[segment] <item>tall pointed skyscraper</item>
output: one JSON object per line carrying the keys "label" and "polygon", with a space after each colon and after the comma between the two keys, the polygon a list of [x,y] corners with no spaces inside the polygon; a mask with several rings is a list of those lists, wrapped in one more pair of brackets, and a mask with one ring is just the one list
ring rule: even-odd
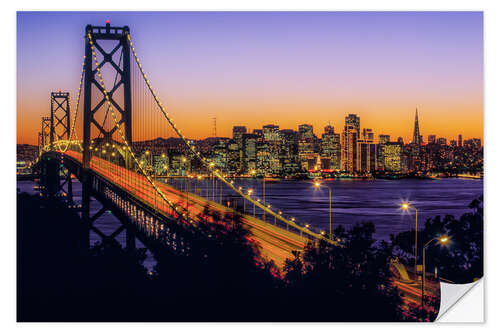
{"label": "tall pointed skyscraper", "polygon": [[412,142],[417,145],[420,146],[422,142],[421,143],[421,138],[419,129],[418,114],[418,109],[416,109],[414,127],[413,138]]}

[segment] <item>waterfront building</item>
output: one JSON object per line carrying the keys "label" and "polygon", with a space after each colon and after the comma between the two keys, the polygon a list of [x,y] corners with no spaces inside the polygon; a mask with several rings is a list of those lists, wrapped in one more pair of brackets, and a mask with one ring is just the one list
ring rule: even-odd
{"label": "waterfront building", "polygon": [[294,174],[300,171],[300,167],[298,157],[298,134],[296,131],[289,129],[284,129],[280,131],[281,143],[279,152],[280,170],[279,174],[288,175]]}
{"label": "waterfront building", "polygon": [[227,145],[230,140],[229,138],[219,138],[218,142],[213,146],[213,150],[211,156],[211,160],[215,163],[217,167],[221,169],[222,171],[227,172],[228,164],[227,166],[228,156]]}
{"label": "waterfront building", "polygon": [[313,132],[313,126],[308,124],[303,124],[298,126],[298,149],[299,159],[302,164],[306,161],[308,155],[312,153],[316,152],[316,138]]}
{"label": "waterfront building", "polygon": [[247,173],[251,170],[255,170],[257,167],[256,160],[257,162],[257,146],[259,139],[258,135],[254,134],[250,134],[246,133],[248,134],[243,134],[242,138],[243,146],[243,165],[242,172]]}
{"label": "waterfront building", "polygon": [[384,170],[384,160],[383,147],[386,143],[390,142],[390,135],[384,134],[380,134],[379,137],[379,142],[376,148],[377,150],[377,170],[382,171]]}
{"label": "waterfront building", "polygon": [[322,135],[320,145],[320,157],[329,159],[329,167],[322,169],[336,170],[340,169],[341,157],[341,151],[340,134],[335,134],[333,126],[327,125]]}
{"label": "waterfront building", "polygon": [[240,173],[240,164],[242,152],[239,148],[239,147],[238,143],[234,140],[230,140],[227,145],[227,172],[230,174],[235,174]]}
{"label": "waterfront building", "polygon": [[233,140],[237,143],[239,151],[240,151],[240,156],[238,168],[238,171],[241,172],[244,168],[245,161],[244,160],[244,156],[243,135],[247,134],[247,130],[246,126],[233,126]]}
{"label": "waterfront building", "polygon": [[257,169],[257,175],[262,176],[264,176],[271,173],[270,162],[271,156],[268,142],[264,141],[265,142],[259,142],[257,145],[257,153],[256,162],[257,166],[256,171]]}
{"label": "waterfront building", "polygon": [[169,157],[170,161],[170,167],[172,171],[171,173],[172,175],[185,176],[190,169],[191,169],[191,160],[185,156],[186,155],[179,153],[175,152]]}
{"label": "waterfront building", "polygon": [[351,173],[355,173],[357,166],[357,151],[358,131],[354,125],[345,123],[344,131],[342,134],[342,170]]}
{"label": "waterfront building", "polygon": [[402,147],[400,143],[396,142],[389,142],[383,145],[383,151],[384,159],[384,167],[385,171],[390,172],[402,172]]}
{"label": "waterfront building", "polygon": [[157,175],[167,175],[169,170],[169,159],[168,154],[163,153],[159,155],[153,155],[153,164],[154,174]]}
{"label": "waterfront building", "polygon": [[357,155],[356,162],[357,162],[356,171],[363,173],[372,173],[376,171],[377,167],[377,154],[376,145],[374,141],[374,137],[373,133],[371,129],[363,129],[363,135],[361,139],[357,143],[357,150],[356,148]]}

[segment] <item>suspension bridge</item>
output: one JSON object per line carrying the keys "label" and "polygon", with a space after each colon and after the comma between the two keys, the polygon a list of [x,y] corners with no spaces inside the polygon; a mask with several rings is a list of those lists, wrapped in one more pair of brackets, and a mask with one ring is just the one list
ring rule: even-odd
{"label": "suspension bridge", "polygon": [[[281,268],[286,259],[292,257],[292,251],[301,251],[309,241],[323,240],[336,245],[336,242],[274,207],[264,198],[257,198],[248,191],[238,186],[222,172],[217,163],[204,156],[192,141],[183,135],[148,78],[134,46],[129,27],[112,27],[108,21],[105,26],[85,26],[85,50],[76,101],[72,104],[69,91],[53,92],[50,97],[51,104],[50,116],[41,117],[41,131],[38,137],[40,154],[35,164],[40,180],[41,194],[47,197],[62,199],[71,207],[77,207],[81,215],[81,246],[83,250],[90,248],[90,232],[95,232],[104,240],[109,240],[122,232],[126,232],[126,248],[135,248],[136,237],[145,245],[164,246],[175,252],[189,255],[191,234],[202,223],[221,223],[224,219],[218,217],[237,216],[248,230],[250,240],[259,247],[262,258],[273,261]],[[237,197],[254,207],[254,215],[241,212],[217,199],[217,195],[203,196],[166,182],[144,156],[156,149],[143,144],[156,138],[176,136],[182,140],[185,159],[196,163],[198,172],[206,175],[212,179],[215,191],[225,185]],[[93,224],[107,211],[111,211],[123,224],[110,235],[106,235]],[[82,185],[82,199],[80,206],[73,202],[72,177],[78,179]],[[91,197],[103,206],[96,214],[91,215],[90,208]],[[255,208],[261,213],[256,215]]]}

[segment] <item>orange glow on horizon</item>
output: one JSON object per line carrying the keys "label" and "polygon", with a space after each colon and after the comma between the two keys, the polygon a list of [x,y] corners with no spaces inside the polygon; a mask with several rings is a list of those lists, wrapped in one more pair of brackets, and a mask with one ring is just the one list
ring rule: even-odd
{"label": "orange glow on horizon", "polygon": [[[232,127],[238,125],[246,126],[248,133],[267,124],[274,124],[279,125],[281,129],[290,129],[297,130],[299,124],[313,124],[315,134],[320,138],[325,126],[330,122],[336,133],[341,133],[343,129],[345,116],[349,113],[356,113],[360,118],[360,128],[372,128],[377,142],[379,134],[389,134],[392,141],[396,141],[400,135],[406,143],[410,141],[413,135],[414,107],[390,106],[364,107],[326,106],[312,105],[308,112],[306,106],[288,105],[251,105],[247,103],[241,103],[241,107],[236,105],[223,107],[201,106],[189,108],[169,109],[176,123],[186,136],[191,139],[202,139],[213,136],[212,119],[215,114],[217,118],[217,137],[232,137]],[[483,116],[482,105],[478,105],[447,107],[437,105],[433,108],[419,107],[419,117],[420,131],[424,141],[427,142],[427,136],[432,134],[452,140],[457,140],[460,133],[464,140],[471,138],[479,138],[483,141]],[[37,134],[40,130],[41,117],[49,115],[48,106],[46,112],[40,112],[39,104],[32,100],[22,102],[18,101],[17,124],[17,143],[30,144],[37,144]],[[176,136],[172,129],[164,130],[168,127],[166,119],[160,119],[159,116],[154,118],[164,122],[160,128],[153,128],[142,138],[136,134],[133,141],[138,140]],[[81,139],[81,124],[77,124],[77,135]],[[149,119],[141,119],[141,125],[147,123]]]}

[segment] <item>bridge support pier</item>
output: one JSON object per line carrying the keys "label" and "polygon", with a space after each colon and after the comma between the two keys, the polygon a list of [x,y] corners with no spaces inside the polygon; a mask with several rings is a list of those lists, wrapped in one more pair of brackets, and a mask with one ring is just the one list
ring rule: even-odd
{"label": "bridge support pier", "polygon": [[[40,181],[41,193],[46,199],[51,200],[57,199],[62,201],[71,206],[74,206],[71,176],[71,172],[65,167],[61,156],[57,153],[52,152],[44,154],[40,163]],[[63,188],[66,184],[67,189]]]}
{"label": "bridge support pier", "polygon": [[135,234],[131,228],[126,228],[126,249],[130,251],[131,250],[135,250],[136,248]]}
{"label": "bridge support pier", "polygon": [[91,187],[90,180],[90,175],[88,170],[84,170],[82,177],[82,205],[81,216],[80,241],[80,250],[82,254],[87,254],[90,248],[90,228],[91,224],[90,213],[90,191]]}

